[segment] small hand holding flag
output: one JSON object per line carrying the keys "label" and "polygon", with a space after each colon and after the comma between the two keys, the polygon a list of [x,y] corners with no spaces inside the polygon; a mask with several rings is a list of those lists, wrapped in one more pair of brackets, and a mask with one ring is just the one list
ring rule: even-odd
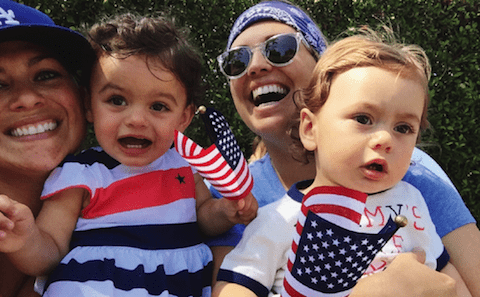
{"label": "small hand holding flag", "polygon": [[212,108],[206,108],[202,106],[199,109],[201,118],[204,122],[207,133],[214,144],[205,150],[180,132],[175,131],[175,147],[178,153],[192,166],[197,170],[199,174],[207,180],[226,198],[230,200],[238,200],[243,198],[249,194],[253,186],[253,179],[249,170],[248,165],[232,132],[229,127],[228,123],[222,114]]}
{"label": "small hand holding flag", "polygon": [[368,267],[376,255],[399,228],[400,223],[395,223],[391,218],[382,230],[377,234],[358,233],[360,220],[365,207],[367,194],[342,187],[317,187],[308,192],[303,199],[291,249],[288,253],[287,270],[285,274],[282,297],[310,297],[319,296],[342,297],[347,296]]}

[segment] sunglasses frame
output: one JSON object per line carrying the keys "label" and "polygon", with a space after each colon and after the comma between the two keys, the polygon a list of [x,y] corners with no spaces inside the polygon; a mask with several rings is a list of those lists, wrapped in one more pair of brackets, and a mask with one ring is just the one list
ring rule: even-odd
{"label": "sunglasses frame", "polygon": [[[317,56],[315,52],[307,42],[300,31],[295,33],[283,33],[275,35],[260,43],[251,48],[252,47],[246,46],[239,46],[228,50],[219,55],[217,58],[221,72],[230,80],[239,78],[243,76],[247,71],[251,63],[253,55],[254,50],[259,49],[266,61],[273,66],[278,67],[283,67],[288,65],[293,62],[294,57],[296,56],[299,51],[302,41],[306,47],[314,56],[317,61]],[[288,61],[284,63],[275,63],[269,60],[266,55],[265,50],[266,44],[273,39],[286,35],[294,36],[297,43],[295,55]],[[242,48],[246,49],[249,56],[249,60],[244,70],[240,74],[232,76],[227,74],[222,66],[225,61],[225,57],[229,55],[231,52]]]}

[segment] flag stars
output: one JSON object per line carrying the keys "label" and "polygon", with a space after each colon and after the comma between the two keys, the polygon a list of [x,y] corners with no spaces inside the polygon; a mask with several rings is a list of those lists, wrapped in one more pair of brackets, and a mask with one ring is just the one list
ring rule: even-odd
{"label": "flag stars", "polygon": [[303,226],[303,231],[299,240],[296,258],[292,272],[297,280],[306,286],[321,288],[331,293],[343,291],[351,288],[360,277],[367,267],[374,255],[372,251],[379,250],[387,240],[387,236],[382,235],[384,239],[375,234],[359,234],[355,232],[348,232],[332,224],[327,224],[320,218],[309,212]]}

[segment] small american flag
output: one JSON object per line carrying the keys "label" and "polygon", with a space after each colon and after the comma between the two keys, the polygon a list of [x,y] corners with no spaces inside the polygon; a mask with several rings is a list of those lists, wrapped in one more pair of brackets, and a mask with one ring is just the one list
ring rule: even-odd
{"label": "small american flag", "polygon": [[214,144],[205,150],[180,132],[176,131],[175,146],[177,152],[207,180],[218,190],[223,197],[232,200],[242,199],[249,194],[253,186],[253,179],[251,175],[246,161],[234,136],[229,127],[228,123],[223,115],[219,112],[211,108],[207,108],[205,112],[201,115],[206,127],[208,135]]}
{"label": "small american flag", "polygon": [[292,247],[288,254],[288,261],[282,297],[321,296],[343,297],[348,295],[353,287],[368,267],[370,263],[399,227],[391,218],[384,228],[377,234],[358,233],[352,230],[358,229],[360,221],[365,205],[367,194],[341,187],[317,187],[310,191],[303,199]]}

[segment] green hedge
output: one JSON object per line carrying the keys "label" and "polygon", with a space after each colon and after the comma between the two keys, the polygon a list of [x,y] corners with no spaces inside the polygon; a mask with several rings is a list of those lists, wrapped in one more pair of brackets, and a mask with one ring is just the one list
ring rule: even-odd
{"label": "green hedge", "polygon": [[[432,98],[429,117],[433,130],[426,135],[428,145],[424,149],[441,164],[459,190],[466,203],[476,218],[480,221],[480,130],[479,126],[480,108],[480,75],[479,62],[480,34],[478,24],[480,20],[480,5],[478,0],[340,0],[293,0],[293,2],[306,9],[313,17],[329,40],[337,39],[346,29],[366,24],[374,27],[381,23],[390,25],[405,42],[418,44],[424,48],[432,61],[433,74],[430,85]],[[179,24],[190,28],[192,37],[203,53],[206,71],[204,77],[208,87],[205,101],[224,113],[246,154],[250,153],[250,146],[253,135],[236,114],[225,78],[218,72],[215,58],[225,46],[230,27],[237,16],[246,8],[257,2],[250,0],[167,0],[163,1],[129,0],[44,0],[40,3],[36,0],[26,0],[21,2],[44,11],[59,24],[75,29],[82,23],[91,24],[103,15],[129,11],[145,14],[163,11],[175,16]],[[208,145],[201,123],[196,119],[186,133],[203,145]],[[93,134],[89,134],[88,142],[93,142]]]}

